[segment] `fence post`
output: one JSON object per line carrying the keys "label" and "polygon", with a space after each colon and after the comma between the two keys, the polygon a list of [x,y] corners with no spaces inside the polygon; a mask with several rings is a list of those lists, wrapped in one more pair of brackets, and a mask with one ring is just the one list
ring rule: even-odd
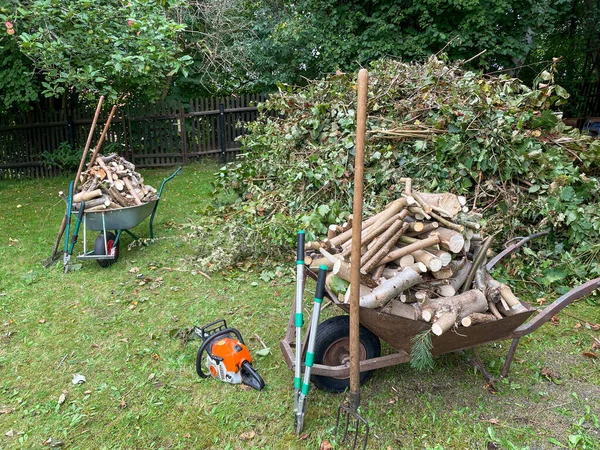
{"label": "fence post", "polygon": [[182,149],[183,163],[187,164],[188,160],[187,151],[187,135],[186,120],[185,113],[183,105],[181,101],[178,102],[179,112],[179,126],[181,138],[182,145]]}
{"label": "fence post", "polygon": [[223,164],[227,162],[226,148],[225,135],[225,107],[223,103],[219,103],[219,139],[221,151],[222,160]]}

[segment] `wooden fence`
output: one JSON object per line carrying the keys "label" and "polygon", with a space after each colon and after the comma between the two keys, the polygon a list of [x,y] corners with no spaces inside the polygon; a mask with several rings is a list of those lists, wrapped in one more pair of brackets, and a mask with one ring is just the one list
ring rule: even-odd
{"label": "wooden fence", "polygon": [[[226,161],[241,150],[236,138],[246,133],[246,124],[257,119],[256,104],[265,100],[266,95],[241,95],[222,98],[203,98],[184,103],[157,104],[140,106],[124,105],[117,110],[103,147],[103,152],[116,151],[139,167],[155,167],[182,164],[208,155]],[[20,117],[0,118],[0,179],[7,179],[54,176],[61,170],[47,164],[47,155],[55,153],[63,142],[80,151],[86,143],[94,112],[93,108],[70,111],[65,110],[26,114]],[[97,142],[111,105],[105,105],[91,145]]]}

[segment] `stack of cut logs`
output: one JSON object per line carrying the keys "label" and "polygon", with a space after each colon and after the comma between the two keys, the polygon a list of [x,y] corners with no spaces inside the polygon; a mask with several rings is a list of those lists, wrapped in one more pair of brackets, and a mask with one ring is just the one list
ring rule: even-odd
{"label": "stack of cut logs", "polygon": [[[403,197],[390,203],[385,210],[363,221],[361,239],[361,271],[360,306],[368,308],[379,308],[384,312],[414,320],[421,320],[432,323],[431,331],[438,336],[456,326],[464,327],[498,320],[527,310],[508,287],[493,279],[486,269],[486,255],[493,237],[481,238],[479,221],[481,216],[468,211],[465,198],[448,193],[440,194],[419,193],[412,189],[412,179],[401,179],[406,184]],[[350,216],[344,226],[330,225],[327,239],[320,242],[307,242],[307,262],[313,270],[325,264],[330,271],[327,281],[329,287],[346,286],[350,279],[352,221]],[[344,293],[338,291],[344,302],[349,302],[349,286]],[[335,276],[345,281],[336,283]]]}
{"label": "stack of cut logs", "polygon": [[120,208],[139,205],[157,199],[156,190],[151,186],[143,184],[143,177],[135,169],[135,165],[116,154],[106,156],[98,155],[93,165],[81,174],[79,181],[79,187],[73,197],[73,209],[78,210],[81,201],[85,201],[85,211],[89,212]]}

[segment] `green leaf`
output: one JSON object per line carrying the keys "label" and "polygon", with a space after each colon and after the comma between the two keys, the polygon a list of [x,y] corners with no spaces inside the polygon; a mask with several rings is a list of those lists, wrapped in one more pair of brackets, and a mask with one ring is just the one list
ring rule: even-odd
{"label": "green leaf", "polygon": [[271,352],[270,348],[264,348],[255,352],[256,354],[257,355],[263,357],[269,355]]}
{"label": "green leaf", "polygon": [[330,211],[330,207],[327,205],[320,205],[317,209],[318,214],[322,217],[326,217],[327,215]]}

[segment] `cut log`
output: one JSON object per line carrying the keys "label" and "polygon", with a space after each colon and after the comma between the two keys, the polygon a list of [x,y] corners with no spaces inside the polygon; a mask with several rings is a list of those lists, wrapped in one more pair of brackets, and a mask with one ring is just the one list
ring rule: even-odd
{"label": "cut log", "polygon": [[128,178],[124,178],[124,182],[128,190],[133,197],[135,202],[138,206],[142,204],[142,202],[133,186],[132,185],[131,180]]}
{"label": "cut log", "polygon": [[73,201],[74,203],[78,203],[82,201],[86,202],[95,198],[102,196],[102,190],[100,189],[95,189],[95,190],[87,192],[81,192],[73,196]]}
{"label": "cut log", "polygon": [[336,236],[338,232],[337,225],[333,224],[328,227],[327,238],[327,239],[331,240],[332,239]]}
{"label": "cut log", "polygon": [[443,250],[439,249],[429,249],[429,248],[424,250],[434,255],[440,259],[443,267],[447,266],[452,261],[452,257],[451,253],[449,253]]}
{"label": "cut log", "polygon": [[323,257],[321,258],[313,259],[313,260],[310,265],[309,268],[317,270],[319,269],[321,265],[322,265],[326,266],[328,270],[332,270],[333,266],[333,262],[329,261],[327,258]]}
{"label": "cut log", "polygon": [[391,249],[400,237],[406,230],[409,224],[401,223],[401,227],[396,231],[390,239],[386,242],[384,244],[361,268],[367,273],[379,265],[380,261],[390,254]]}
{"label": "cut log", "polygon": [[519,299],[515,296],[510,287],[504,284],[500,284],[500,295],[506,302],[510,308],[514,313],[519,313],[527,311],[527,310],[521,303]]}
{"label": "cut log", "polygon": [[455,217],[462,209],[462,205],[458,196],[450,193],[442,193],[438,194],[426,193],[420,193],[421,199],[432,208],[432,210],[449,218]]}
{"label": "cut log", "polygon": [[398,296],[402,291],[406,290],[422,281],[421,276],[415,271],[409,268],[405,268],[394,278],[386,280],[377,287],[369,294],[360,297],[360,306],[370,308],[378,308],[383,306],[392,299]]}
{"label": "cut log", "polygon": [[[465,317],[477,312],[485,312],[488,308],[488,304],[484,294],[480,291],[475,289],[463,293],[457,296],[430,300],[427,304],[427,314],[425,314],[425,308],[422,316],[425,321],[430,321],[433,317],[437,318],[432,326],[432,331],[435,335],[439,336],[450,329],[455,323]],[[433,315],[428,314],[433,311]]]}
{"label": "cut log", "polygon": [[379,264],[386,264],[408,254],[410,254],[417,250],[423,249],[439,243],[439,236],[435,235],[436,236],[431,236],[400,248],[396,250],[392,250]]}
{"label": "cut log", "polygon": [[[332,269],[333,274],[337,275],[344,280],[350,282],[351,273],[351,265],[347,262],[337,259],[334,263]],[[361,273],[360,276],[361,284],[363,284],[370,288],[374,288],[378,286],[378,284],[375,280],[364,273]]]}
{"label": "cut log", "polygon": [[[110,199],[106,196],[100,196],[102,197],[95,198],[85,202],[85,210],[87,211],[98,206],[103,206],[105,210],[110,204]],[[73,208],[77,210],[79,209],[80,203],[73,203]]]}
{"label": "cut log", "polygon": [[[330,240],[329,241],[329,245],[332,247],[337,247],[343,244],[349,240],[352,235],[352,231],[351,226],[348,230],[341,234]],[[381,212],[367,219],[362,222],[362,229],[363,231],[371,225],[380,217],[383,212]]]}
{"label": "cut log", "polygon": [[[359,294],[361,296],[366,295],[364,296],[371,294],[373,290],[366,286],[361,284],[359,288],[360,289]],[[345,293],[343,298],[344,302],[344,303],[348,304],[350,299],[350,294],[351,286],[349,286]]]}
{"label": "cut log", "polygon": [[497,321],[496,317],[492,314],[478,313],[473,313],[466,317],[461,320],[461,325],[465,327],[488,323]]}
{"label": "cut log", "polygon": [[439,243],[442,248],[450,251],[455,254],[461,252],[464,246],[465,241],[463,236],[459,232],[443,227],[439,227],[434,231],[428,233],[428,236],[432,236],[436,233],[439,237]]}
{"label": "cut log", "polygon": [[[390,218],[380,226],[373,224],[361,234],[361,248],[364,248],[376,238],[387,230],[397,221],[401,221],[405,218],[408,213],[406,211],[402,211],[402,212],[395,215]],[[352,239],[350,239],[343,245],[344,250],[343,250],[342,254],[345,258],[351,254],[352,244]]]}
{"label": "cut log", "polygon": [[381,309],[381,312],[401,317],[412,320],[416,320],[420,317],[420,313],[419,309],[415,306],[419,304],[406,304],[394,299]]}
{"label": "cut log", "polygon": [[412,233],[418,234],[422,232],[423,232],[424,226],[425,226],[423,222],[419,221],[417,221],[409,223],[408,231]]}
{"label": "cut log", "polygon": [[394,261],[395,263],[401,267],[406,267],[415,264],[415,260],[413,255],[409,254],[402,257]]}
{"label": "cut log", "polygon": [[416,262],[421,262],[432,272],[436,272],[442,269],[442,261],[434,255],[424,250],[415,250],[412,254]]}
{"label": "cut log", "polygon": [[440,280],[444,280],[452,278],[454,276],[454,272],[451,267],[447,266],[448,267],[443,267],[439,270],[435,272],[432,273],[435,279]]}
{"label": "cut log", "polygon": [[[405,230],[408,226],[408,224],[403,224],[402,220],[396,220],[387,230],[380,235],[378,239],[373,241],[372,244],[368,250],[361,258],[361,267],[365,265],[384,245],[391,241],[392,238],[397,231],[405,225]],[[392,247],[396,242],[392,242]],[[365,273],[369,271],[365,269]]]}

